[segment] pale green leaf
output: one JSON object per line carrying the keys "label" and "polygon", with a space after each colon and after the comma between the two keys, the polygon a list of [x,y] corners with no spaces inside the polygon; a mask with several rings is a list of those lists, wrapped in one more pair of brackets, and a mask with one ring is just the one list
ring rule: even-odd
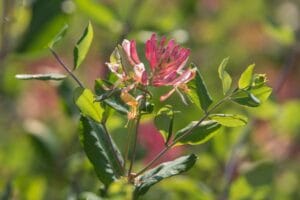
{"label": "pale green leaf", "polygon": [[45,81],[52,80],[62,80],[66,78],[66,76],[62,74],[53,73],[49,73],[47,74],[19,74],[15,75],[15,78],[22,80],[41,80]]}
{"label": "pale green leaf", "polygon": [[228,62],[229,58],[225,58],[221,63],[218,68],[219,77],[221,80],[223,89],[223,93],[226,94],[230,89],[232,81],[231,77],[225,69]]}
{"label": "pale green leaf", "polygon": [[216,121],[220,124],[227,127],[235,127],[242,126],[246,125],[248,120],[245,116],[234,114],[213,114],[209,115],[209,118]]}
{"label": "pale green leaf", "polygon": [[53,46],[57,44],[65,35],[69,27],[67,24],[65,24],[60,31],[59,31],[48,45],[49,48],[53,48]]}
{"label": "pale green leaf", "polygon": [[76,45],[73,52],[74,62],[74,70],[78,68],[81,64],[85,58],[87,54],[89,49],[92,42],[93,36],[93,28],[90,22],[89,23],[88,25],[85,29],[83,34],[76,44]]}
{"label": "pale green leaf", "polygon": [[89,89],[80,88],[80,87],[76,89],[74,93],[74,99],[75,103],[83,115],[86,116],[90,117],[94,120],[98,122],[101,122],[103,112],[105,111],[103,109],[98,102],[95,102],[94,95]]}
{"label": "pale green leaf", "polygon": [[241,89],[247,88],[247,87],[251,86],[253,75],[253,71],[255,64],[251,64],[253,65],[249,65],[247,68],[241,75],[238,82],[238,87]]}

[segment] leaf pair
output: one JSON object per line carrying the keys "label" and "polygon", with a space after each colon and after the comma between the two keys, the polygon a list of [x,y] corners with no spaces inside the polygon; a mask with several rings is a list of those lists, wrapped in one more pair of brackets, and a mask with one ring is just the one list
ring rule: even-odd
{"label": "leaf pair", "polygon": [[94,95],[90,90],[81,88],[77,88],[75,92],[74,97],[75,103],[80,110],[82,115],[80,120],[81,124],[80,139],[83,146],[85,152],[87,156],[93,165],[99,180],[107,186],[111,184],[116,179],[123,175],[124,171],[123,170],[124,161],[119,150],[110,136],[107,131],[105,125],[101,123],[104,110],[99,103],[94,101]]}

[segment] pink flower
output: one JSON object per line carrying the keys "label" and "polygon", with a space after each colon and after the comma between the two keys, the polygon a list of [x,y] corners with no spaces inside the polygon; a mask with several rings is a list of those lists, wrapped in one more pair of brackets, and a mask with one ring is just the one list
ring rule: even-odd
{"label": "pink flower", "polygon": [[138,82],[144,85],[147,85],[147,79],[148,79],[144,64],[141,62],[137,54],[136,46],[136,42],[133,40],[129,41],[125,39],[122,43],[123,50],[124,50],[127,56],[127,58],[130,64],[133,66],[134,76],[133,78]]}
{"label": "pink flower", "polygon": [[[140,60],[137,53],[135,41],[123,40],[122,45],[114,53],[120,57],[118,61],[111,59],[111,62],[106,64],[112,72],[116,74],[122,81],[132,80],[143,85],[150,85],[155,87],[166,86],[174,86],[166,95],[161,96],[160,100],[163,101],[170,97],[178,88],[186,92],[188,89],[186,85],[189,81],[195,77],[196,69],[189,69],[191,68],[184,69],[190,53],[190,50],[177,45],[174,40],[170,40],[167,44],[166,38],[164,36],[158,44],[158,42],[155,34],[154,33],[146,43],[146,57],[149,62],[151,74],[147,74],[144,64]],[[123,61],[121,63],[121,59],[126,59]]]}
{"label": "pink flower", "polygon": [[174,88],[169,92],[161,97],[161,101],[166,99],[175,92],[177,88],[187,90],[186,83],[193,79],[195,75],[195,69],[184,69],[188,59],[190,53],[190,49],[183,48],[176,44],[174,40],[170,40],[166,45],[166,39],[164,36],[158,44],[156,34],[153,34],[150,39],[146,43],[146,57],[150,64],[152,75],[152,79],[151,84],[156,87],[163,86],[173,86]]}

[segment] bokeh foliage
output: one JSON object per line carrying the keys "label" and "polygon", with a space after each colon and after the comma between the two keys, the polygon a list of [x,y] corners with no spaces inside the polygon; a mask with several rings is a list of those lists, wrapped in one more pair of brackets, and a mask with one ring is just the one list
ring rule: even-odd
{"label": "bokeh foliage", "polygon": [[[212,90],[210,95],[215,98],[222,96],[219,92],[222,86],[216,75],[218,66],[224,57],[231,56],[226,68],[236,81],[239,75],[249,63],[255,63],[257,71],[268,75],[270,84],[274,89],[273,98],[258,108],[237,110],[229,104],[219,110],[225,112],[240,113],[248,116],[250,122],[247,127],[234,129],[224,128],[207,144],[196,147],[186,147],[185,152],[196,151],[199,158],[194,168],[184,175],[159,183],[148,193],[142,199],[259,199],[299,199],[300,195],[298,187],[300,178],[299,155],[300,106],[299,99],[299,45],[300,3],[296,1],[261,1],[245,0],[241,1],[201,0],[168,0],[163,2],[156,0],[102,0],[49,0],[2,0],[1,5],[0,92],[0,168],[0,199],[75,199],[92,194],[83,192],[102,193],[101,184],[96,180],[93,169],[80,148],[77,121],[79,116],[72,99],[73,82],[66,80],[58,84],[51,82],[24,82],[14,79],[15,74],[25,72],[43,73],[49,71],[61,71],[46,47],[48,43],[65,24],[69,24],[69,31],[62,43],[55,47],[71,67],[73,65],[72,50],[89,21],[93,24],[95,34],[89,55],[77,73],[90,87],[93,83],[89,81],[106,75],[107,70],[104,65],[113,49],[124,37],[137,39],[139,49],[144,48],[143,44],[152,32],[166,35],[192,50],[190,60],[198,65],[201,70],[202,78]],[[181,106],[181,114],[175,114],[174,131],[180,130],[199,115],[200,109],[178,105],[177,95],[168,100],[172,105]],[[110,121],[110,128],[117,143],[121,146],[126,138],[123,127],[127,123],[117,114]],[[110,192],[118,198],[120,193],[126,193],[116,184]],[[138,158],[143,165],[143,157],[147,152],[146,147],[140,146]]]}

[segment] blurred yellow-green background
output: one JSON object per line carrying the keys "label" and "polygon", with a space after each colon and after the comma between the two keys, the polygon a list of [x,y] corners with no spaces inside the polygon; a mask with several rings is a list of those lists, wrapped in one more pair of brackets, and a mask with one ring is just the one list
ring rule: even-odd
{"label": "blurred yellow-green background", "polygon": [[[153,187],[142,199],[170,199],[211,200],[215,199],[250,200],[254,199],[287,200],[300,200],[300,78],[300,48],[299,44],[300,30],[300,1],[294,0],[101,0],[1,0],[0,7],[0,156],[0,199],[27,199],[31,200],[46,199],[78,199],[81,193],[86,191],[98,193],[101,185],[80,146],[78,136],[78,112],[72,103],[72,92],[75,86],[71,79],[59,82],[22,81],[15,79],[15,74],[28,73],[64,72],[46,48],[48,43],[64,24],[69,24],[69,30],[66,36],[55,48],[66,64],[73,65],[73,48],[89,21],[94,25],[94,37],[90,52],[83,65],[76,73],[85,84],[92,88],[94,79],[106,77],[107,71],[105,64],[115,46],[125,38],[136,40],[140,57],[143,61],[144,43],[153,32],[173,38],[180,44],[191,49],[190,60],[198,65],[215,100],[221,97],[221,85],[217,73],[217,68],[222,59],[229,56],[230,60],[228,70],[236,82],[240,73],[250,64],[256,63],[256,72],[268,74],[268,84],[274,89],[271,98],[259,108],[249,109],[230,104],[223,107],[222,112],[232,112],[246,114],[249,118],[249,126],[240,128],[225,129],[205,145],[191,147],[187,146],[176,149],[166,156],[164,160],[171,159],[189,152],[195,152],[199,157],[195,167],[185,174],[165,180]],[[145,119],[141,127],[138,150],[138,169],[159,151],[161,139],[150,119]],[[116,114],[110,121],[110,128],[117,144],[124,147],[126,120]],[[200,111],[179,104],[183,112],[176,121],[175,128],[181,128],[192,119],[198,119]],[[173,97],[169,101],[173,104],[177,97]]]}

